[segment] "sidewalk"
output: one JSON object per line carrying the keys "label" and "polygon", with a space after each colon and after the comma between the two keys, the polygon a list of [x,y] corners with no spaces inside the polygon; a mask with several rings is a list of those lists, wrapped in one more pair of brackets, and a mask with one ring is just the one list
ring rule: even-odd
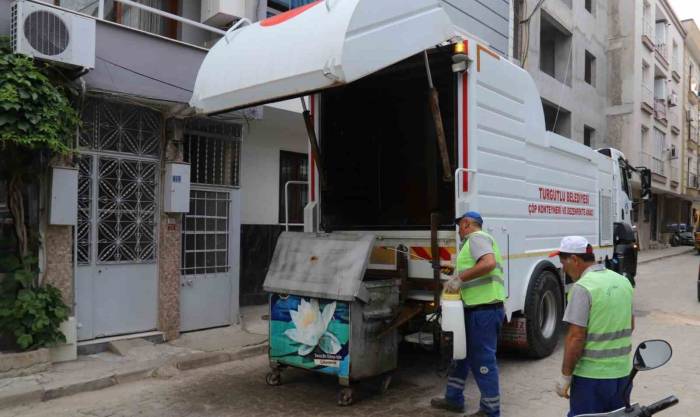
{"label": "sidewalk", "polygon": [[262,354],[267,352],[267,321],[262,318],[267,314],[267,305],[242,308],[241,324],[227,327],[182,334],[179,338],[168,343],[154,344],[142,339],[124,340],[110,344],[110,352],[104,352],[92,355],[81,356],[75,361],[55,364],[47,371],[24,377],[0,379],[0,409],[25,403],[47,400],[105,388],[115,385],[153,377],[169,378],[181,371],[242,359]]}
{"label": "sidewalk", "polygon": [[651,262],[662,259],[694,252],[696,250],[690,246],[680,246],[678,247],[672,247],[661,249],[646,250],[639,252],[638,257],[638,264],[643,264]]}

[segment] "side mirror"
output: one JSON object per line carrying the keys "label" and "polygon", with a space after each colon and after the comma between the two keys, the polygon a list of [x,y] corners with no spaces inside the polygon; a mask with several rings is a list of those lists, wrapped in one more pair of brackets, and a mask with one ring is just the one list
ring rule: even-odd
{"label": "side mirror", "polygon": [[672,356],[672,349],[670,344],[663,340],[649,340],[640,343],[635,352],[633,360],[634,369],[638,371],[644,371],[654,369],[662,366],[670,360]]}

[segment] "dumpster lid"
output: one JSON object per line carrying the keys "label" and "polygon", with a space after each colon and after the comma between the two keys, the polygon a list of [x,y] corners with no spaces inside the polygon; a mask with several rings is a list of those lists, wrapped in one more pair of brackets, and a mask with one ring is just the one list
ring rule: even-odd
{"label": "dumpster lid", "polygon": [[368,293],[362,282],[375,238],[373,234],[337,233],[325,234],[290,232],[283,232],[279,237],[264,284],[264,291],[346,301],[354,301],[358,299],[368,303]]}
{"label": "dumpster lid", "polygon": [[201,113],[216,113],[304,95],[330,87],[349,83],[444,42],[457,35],[457,31],[438,0],[381,0],[320,0],[256,23],[233,30],[217,42],[207,54],[199,70],[190,104]]}

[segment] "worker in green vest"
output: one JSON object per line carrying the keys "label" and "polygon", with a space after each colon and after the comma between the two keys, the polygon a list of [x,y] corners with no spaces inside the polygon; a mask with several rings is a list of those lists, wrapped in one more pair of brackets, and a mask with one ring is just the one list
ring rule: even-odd
{"label": "worker in green vest", "polygon": [[583,236],[568,236],[563,238],[559,249],[549,256],[558,256],[563,269],[575,282],[568,294],[568,303],[563,320],[569,324],[561,375],[556,384],[557,395],[570,399],[569,417],[581,414],[609,412],[624,407],[630,388],[627,384],[632,367],[631,354],[632,346],[631,335],[634,327],[633,308],[633,289],[628,279],[596,263],[592,247]]}
{"label": "worker in green vest", "polygon": [[482,230],[483,220],[478,212],[470,211],[456,219],[459,235],[463,245],[457,257],[454,277],[444,285],[447,292],[459,292],[464,303],[467,344],[467,357],[454,363],[448,378],[445,396],[431,400],[431,407],[460,413],[465,411],[464,390],[469,370],[471,370],[481,394],[479,411],[469,417],[500,417],[500,400],[498,370],[496,355],[497,340],[504,320],[504,309],[505,291],[503,275],[503,262],[499,248],[494,238]]}

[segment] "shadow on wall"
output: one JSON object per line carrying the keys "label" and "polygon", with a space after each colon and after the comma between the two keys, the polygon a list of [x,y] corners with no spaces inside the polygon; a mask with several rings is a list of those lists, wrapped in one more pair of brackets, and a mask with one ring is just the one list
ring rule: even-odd
{"label": "shadow on wall", "polygon": [[263,285],[271,259],[273,255],[277,240],[283,229],[280,225],[241,225],[241,269],[240,292],[240,305],[245,306],[267,304],[268,295],[263,290]]}

